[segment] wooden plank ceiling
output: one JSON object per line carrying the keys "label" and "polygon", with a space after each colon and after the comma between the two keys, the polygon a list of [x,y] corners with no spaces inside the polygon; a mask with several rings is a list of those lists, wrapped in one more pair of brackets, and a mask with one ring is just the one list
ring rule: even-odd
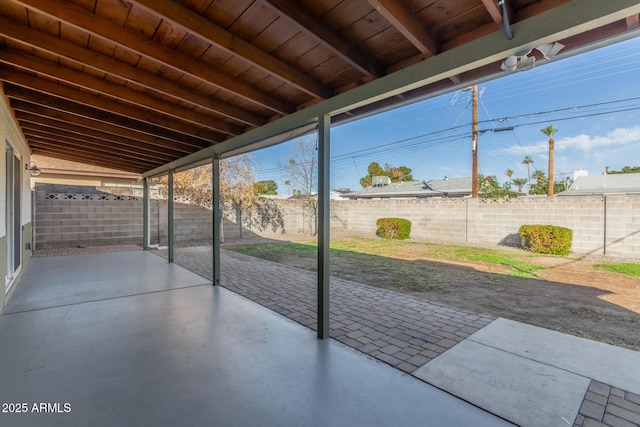
{"label": "wooden plank ceiling", "polygon": [[[17,122],[33,153],[138,173],[147,171],[359,86],[496,31],[504,31],[502,14],[496,0],[485,0],[119,0],[0,0],[0,79]],[[499,63],[460,75],[452,75],[446,80],[334,117],[335,122],[382,106],[482,77],[499,71]],[[562,0],[507,0],[509,21],[513,24],[567,3]],[[636,15],[618,23],[583,33],[563,42],[569,49],[626,31],[639,24]]]}

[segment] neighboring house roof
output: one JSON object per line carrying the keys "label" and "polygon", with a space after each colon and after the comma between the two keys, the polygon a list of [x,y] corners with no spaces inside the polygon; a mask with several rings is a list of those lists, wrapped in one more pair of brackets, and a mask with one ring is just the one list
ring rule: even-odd
{"label": "neighboring house roof", "polygon": [[640,173],[632,173],[628,174],[616,174],[585,176],[578,176],[568,190],[557,194],[559,195],[579,195],[602,194],[619,194],[640,193]]}
{"label": "neighboring house roof", "polygon": [[[343,189],[330,189],[330,200],[344,200],[348,198],[349,190]],[[295,194],[297,195],[279,197],[278,196],[272,198],[284,198],[290,200],[306,199],[308,196],[301,194]],[[318,192],[313,192],[311,195],[312,198],[317,199],[318,195]],[[264,196],[259,196],[262,197]]]}
{"label": "neighboring house roof", "polygon": [[330,191],[330,199],[333,200],[346,200],[349,198],[347,197],[351,190],[347,189],[333,189],[331,190]]}
{"label": "neighboring house roof", "polygon": [[351,199],[366,198],[414,198],[437,197],[459,197],[471,194],[471,177],[465,178],[452,178],[422,181],[395,182],[384,186],[370,186],[360,191],[352,192],[342,196]]}

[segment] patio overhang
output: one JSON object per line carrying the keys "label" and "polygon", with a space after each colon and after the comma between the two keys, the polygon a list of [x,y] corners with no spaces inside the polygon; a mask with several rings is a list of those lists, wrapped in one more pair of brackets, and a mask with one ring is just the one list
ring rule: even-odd
{"label": "patio overhang", "polygon": [[[640,1],[562,0],[512,0],[499,5],[493,0],[441,0],[405,4],[384,0],[291,1],[287,0],[202,1],[106,0],[0,0],[0,80],[19,128],[33,153],[140,173],[145,179],[167,173],[170,184],[176,171],[211,161],[214,173],[214,236],[218,236],[221,218],[217,188],[220,159],[282,142],[299,135],[319,129],[318,335],[328,336],[329,158],[330,126],[506,75],[501,63],[510,56],[534,55],[541,62],[547,59],[537,47],[558,42],[564,46],[554,59],[573,55],[640,34]],[[169,191],[169,262],[173,259],[171,185]],[[214,284],[219,283],[219,242],[214,238]]]}
{"label": "patio overhang", "polygon": [[[556,55],[558,59],[638,34],[639,2],[634,0],[602,1],[515,0],[505,2],[510,32],[505,31],[504,16],[495,0],[443,0],[399,6],[390,1],[368,0],[291,2],[280,0],[229,2],[155,2],[147,0],[120,1],[0,0],[2,12],[0,19],[0,80],[17,122],[34,153],[129,171],[150,176],[216,155],[222,157],[277,143],[292,135],[314,128],[319,116],[329,116],[333,125],[421,99],[432,97],[508,73],[499,66],[509,56],[547,43],[560,42],[565,47]],[[534,49],[539,63],[542,55]]]}
{"label": "patio overhang", "polygon": [[[640,32],[640,27],[631,25],[623,32],[600,38],[594,37],[596,32],[603,31],[608,26],[630,21],[626,18],[640,14],[640,5],[637,1],[617,2],[600,2],[595,0],[567,3],[513,25],[514,38],[510,41],[500,30],[474,40],[358,87],[202,150],[144,173],[145,177],[156,175],[217,155],[222,158],[274,145],[315,129],[319,117],[326,116],[337,118],[338,123],[376,113],[388,108],[396,108],[404,104],[434,97],[474,84],[496,78],[506,73],[499,68],[499,63],[509,56],[544,44],[562,41],[568,48],[561,56],[575,55],[611,43],[638,36]],[[459,75],[467,76],[466,80],[443,86],[442,82]],[[401,97],[402,101],[395,100],[390,107],[384,102],[394,97]]]}

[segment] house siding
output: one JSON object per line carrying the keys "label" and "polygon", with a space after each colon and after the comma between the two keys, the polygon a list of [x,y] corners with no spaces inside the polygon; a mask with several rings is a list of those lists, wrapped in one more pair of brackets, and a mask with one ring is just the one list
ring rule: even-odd
{"label": "house siding", "polygon": [[21,235],[23,243],[19,249],[22,253],[21,271],[13,279],[11,286],[8,290],[3,285],[3,291],[0,292],[0,310],[4,309],[15,290],[19,285],[20,279],[30,259],[31,251],[26,249],[25,243],[31,242],[32,200],[29,185],[29,175],[23,165],[28,164],[30,159],[30,152],[27,144],[18,128],[7,104],[7,100],[0,85],[0,217],[0,268],[4,279],[7,275],[7,246],[8,242],[7,233],[7,179],[6,144],[8,143],[20,160],[20,197],[19,228],[17,232]]}

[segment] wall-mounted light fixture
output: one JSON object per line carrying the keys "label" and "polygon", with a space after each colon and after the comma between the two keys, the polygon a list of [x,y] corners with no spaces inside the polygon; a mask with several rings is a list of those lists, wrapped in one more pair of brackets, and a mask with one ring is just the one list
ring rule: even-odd
{"label": "wall-mounted light fixture", "polygon": [[32,161],[28,164],[25,165],[25,168],[29,173],[31,177],[35,177],[39,175],[42,172],[40,168],[37,167],[36,163]]}
{"label": "wall-mounted light fixture", "polygon": [[[529,55],[533,49],[530,49],[525,51],[519,52],[506,58],[501,65],[501,69],[507,71],[525,71],[535,67],[536,58]],[[542,45],[534,48],[539,51],[545,59],[550,59],[556,55],[564,46],[563,44],[556,42]]]}

